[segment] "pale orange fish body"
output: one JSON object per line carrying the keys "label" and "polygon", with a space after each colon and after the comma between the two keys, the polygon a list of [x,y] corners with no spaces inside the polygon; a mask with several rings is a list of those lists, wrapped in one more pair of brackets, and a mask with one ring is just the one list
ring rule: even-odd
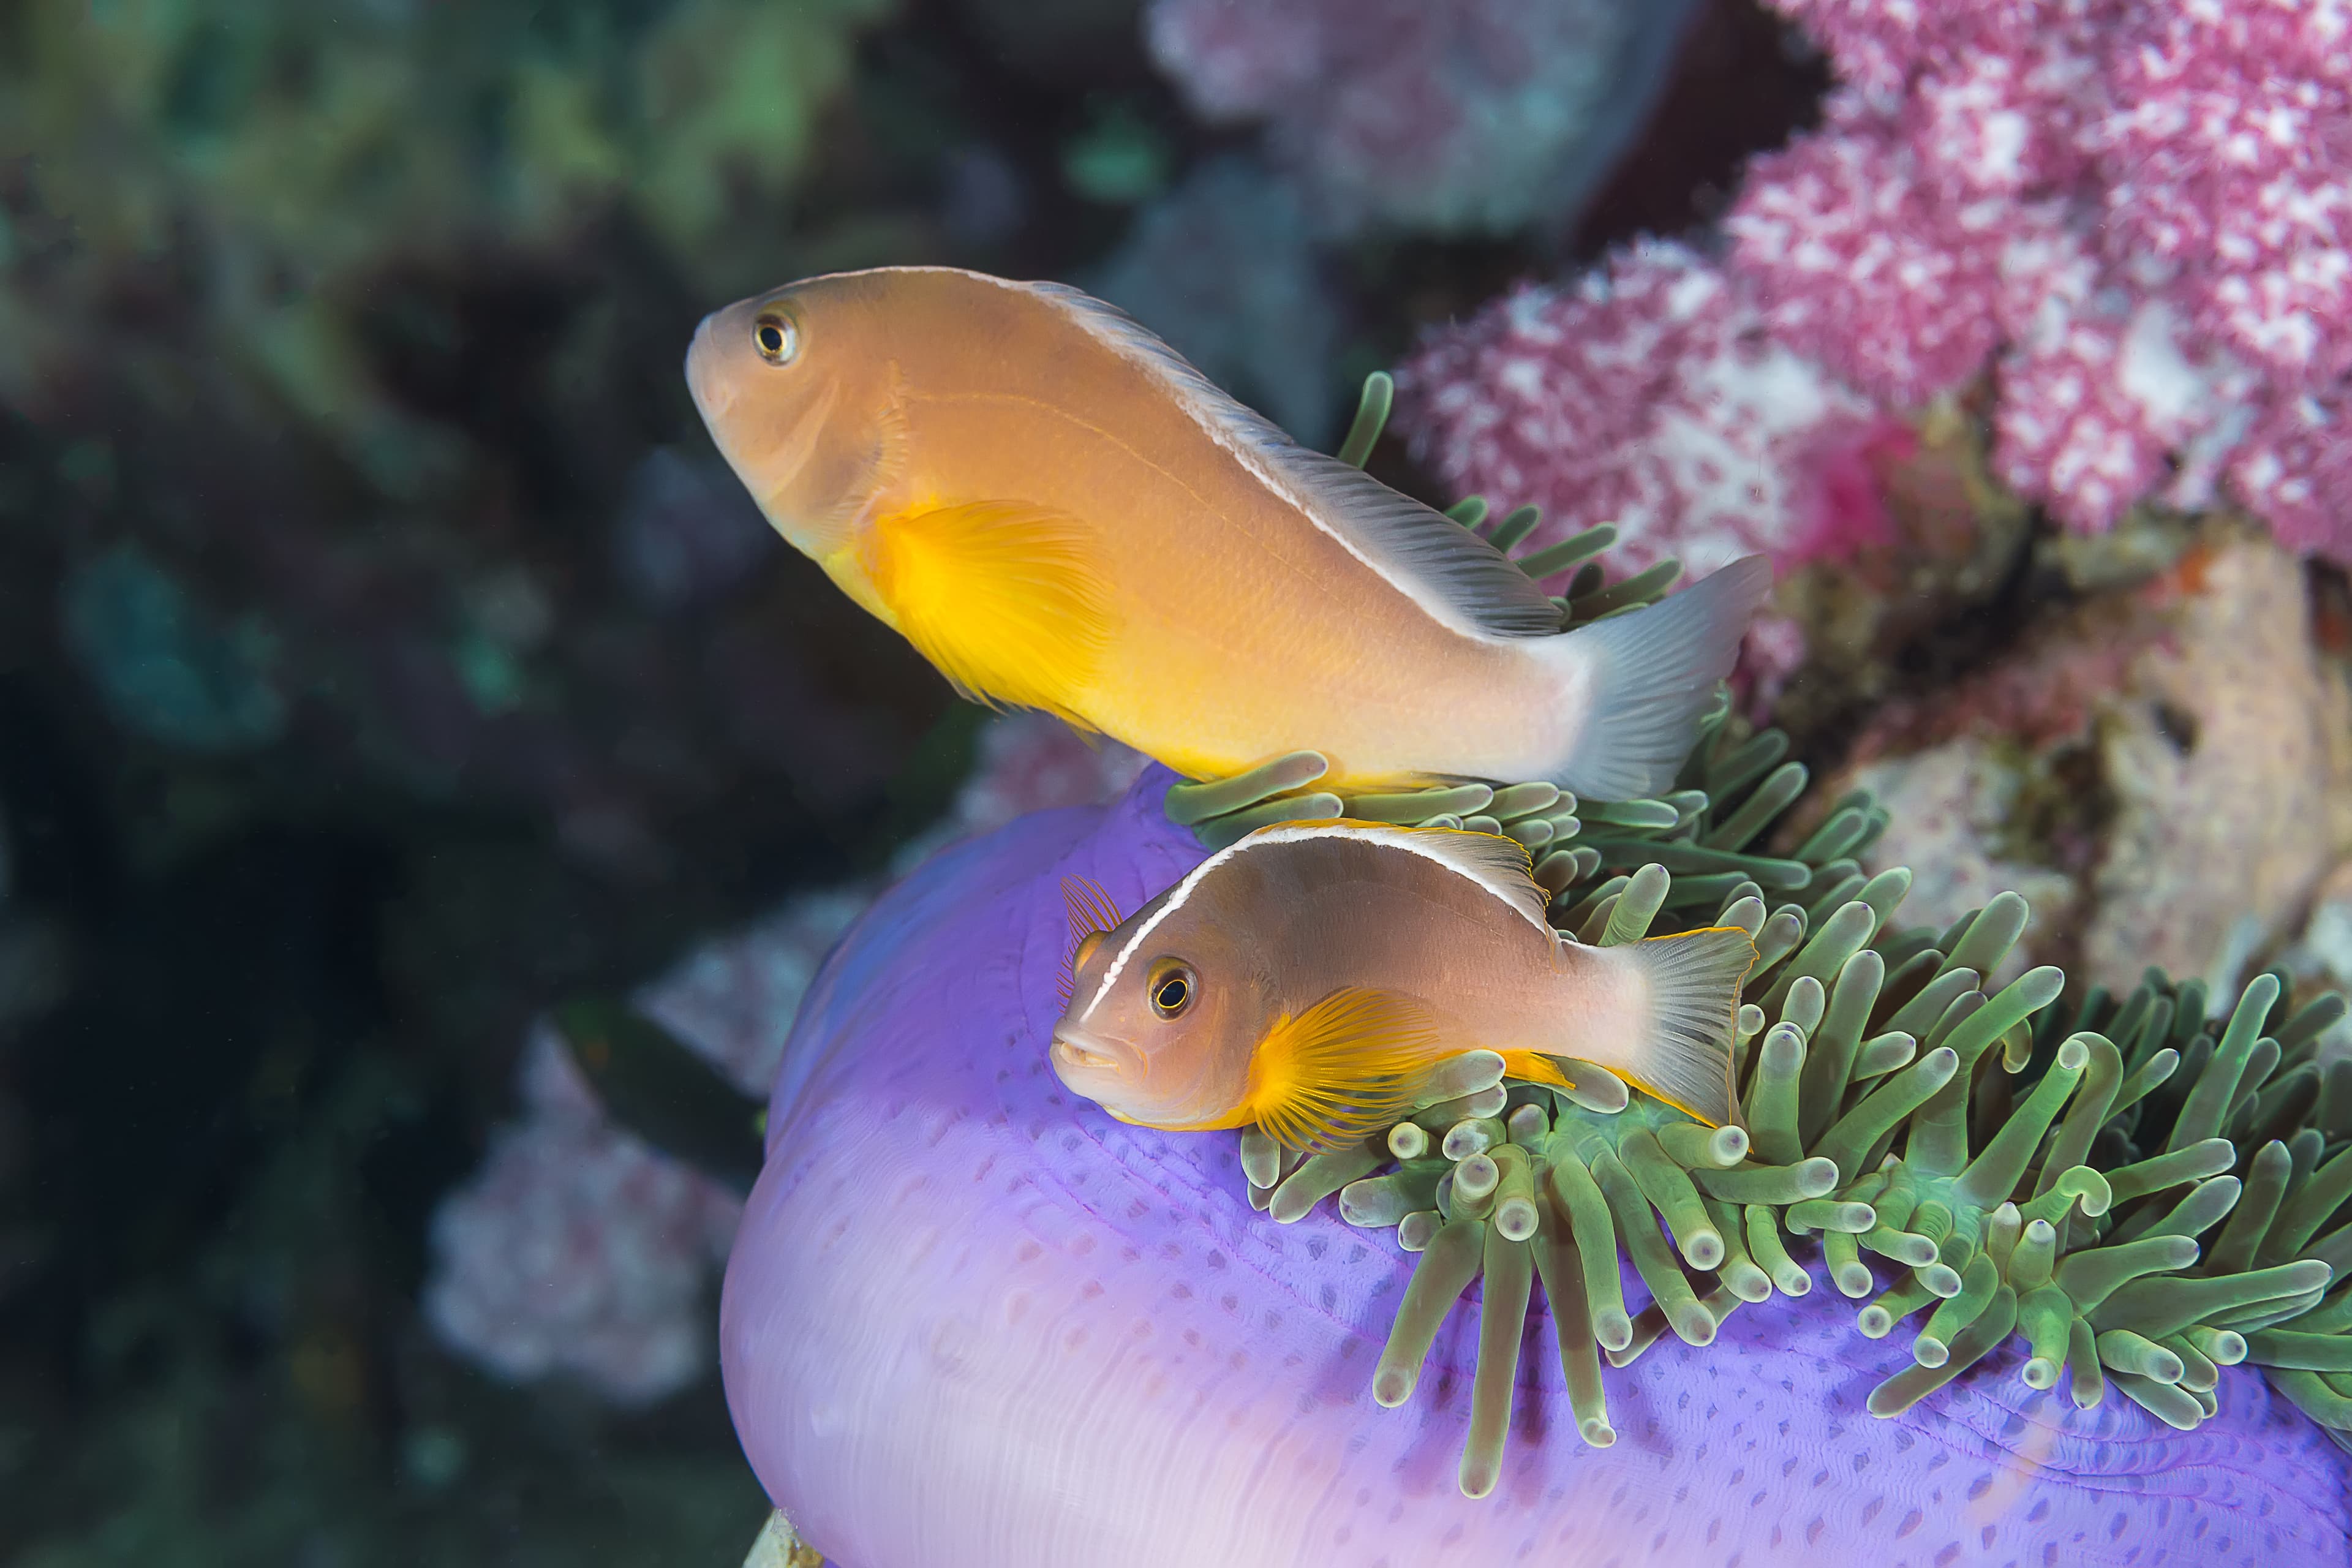
{"label": "pale orange fish body", "polygon": [[1557,609],[1484,541],[1337,460],[1303,449],[1211,385],[1133,321],[1074,290],[940,268],[893,268],[814,279],[717,311],[698,330],[687,369],[697,400],[720,447],[777,529],[966,689],[994,701],[1043,708],[1121,740],[1192,777],[1228,775],[1294,749],[1322,750],[1340,784],[1439,777],[1542,778],[1604,797],[1664,788],[1769,574],[1745,563],[1655,609],[1559,637]]}
{"label": "pale orange fish body", "polygon": [[1718,1124],[1736,1116],[1730,1053],[1741,984],[1757,954],[1745,931],[1724,927],[1607,948],[1580,944],[1552,931],[1520,846],[1497,836],[1336,821],[1268,826],[1220,852],[1138,912],[1084,942],[1074,956],[1071,997],[1051,1055],[1064,1083],[1129,1121],[1173,1130],[1260,1124],[1294,1147],[1343,1142],[1395,1117],[1431,1067],[1470,1050],[1495,1050],[1516,1077],[1564,1083],[1559,1058],[1595,1062],[1696,1117]]}

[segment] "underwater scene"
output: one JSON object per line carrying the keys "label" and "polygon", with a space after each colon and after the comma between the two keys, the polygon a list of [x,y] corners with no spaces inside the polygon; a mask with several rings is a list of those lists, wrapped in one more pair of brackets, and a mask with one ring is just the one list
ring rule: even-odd
{"label": "underwater scene", "polygon": [[11,1568],[1685,1568],[2352,1566],[2352,0],[14,0],[0,6],[0,1563]]}

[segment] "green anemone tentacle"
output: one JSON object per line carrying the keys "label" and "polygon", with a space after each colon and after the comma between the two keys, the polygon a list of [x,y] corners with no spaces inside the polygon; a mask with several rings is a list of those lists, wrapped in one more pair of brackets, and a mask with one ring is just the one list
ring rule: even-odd
{"label": "green anemone tentacle", "polygon": [[[1480,1346],[1519,1343],[1489,1320],[1518,1300],[1528,1271],[1541,1281],[1580,1431],[1590,1443],[1613,1442],[1600,1362],[1624,1366],[1664,1332],[1704,1345],[1733,1308],[1812,1289],[1806,1258],[1824,1263],[1874,1339],[1910,1325],[1911,1362],[1871,1394],[1874,1414],[1894,1415],[1957,1377],[2014,1333],[2026,1342],[2023,1381],[2095,1405],[2112,1389],[2177,1426],[2210,1416],[2218,1379],[2241,1363],[2273,1370],[2279,1390],[2323,1424],[2352,1431],[2352,1284],[2336,1289],[2352,1258],[2352,1142],[2337,1105],[2309,1093],[2285,1131],[2308,1152],[2200,1133],[2253,1124],[2269,1083],[2311,1061],[2320,1028],[2269,1052],[2293,1018],[2282,976],[2256,976],[2220,1020],[2202,1017],[2205,999],[2155,975],[2129,997],[2064,1005],[2058,972],[2034,969],[1987,997],[1977,977],[2000,969],[2023,929],[2023,901],[2004,898],[1927,945],[1893,921],[1902,887],[1883,900],[1783,904],[1799,932],[1748,980],[1745,998],[1764,1016],[1740,1068],[1745,1126],[1712,1131],[1643,1096],[1604,1113],[1543,1086],[1499,1079],[1399,1161],[1387,1136],[1368,1142],[1370,1166],[1339,1192],[1344,1218],[1452,1242],[1383,1364],[1416,1371],[1442,1314],[1486,1268],[1507,1271],[1481,1310]],[[1622,941],[1731,915],[1746,890],[1713,908],[1654,864],[1630,878],[1566,889],[1597,941]],[[1469,1432],[1465,1489],[1491,1485],[1508,1424],[1494,1377]],[[1860,1070],[1898,1016],[1939,1043],[1893,1072]],[[2198,1067],[2126,1097],[2126,1074],[2163,1051]],[[1499,1167],[1530,1214],[1507,1230],[1495,1219]],[[1652,1299],[1629,1310],[1614,1270],[1622,1248]],[[1892,984],[1884,948],[1912,950]],[[1832,835],[1814,853],[1850,847]]]}
{"label": "green anemone tentacle", "polygon": [[[1392,1228],[1417,1265],[1374,1381],[1380,1404],[1408,1399],[1444,1317],[1482,1275],[1477,1368],[1460,1485],[1483,1497],[1500,1472],[1525,1314],[1539,1280],[1580,1436],[1612,1443],[1601,1363],[1626,1366],[1665,1332],[1703,1346],[1736,1308],[1811,1292],[1817,1260],[1872,1339],[1910,1325],[1910,1361],[1870,1394],[1873,1415],[1895,1415],[1966,1372],[2014,1333],[2026,1343],[2021,1380],[2095,1406],[2113,1389],[2179,1428],[2210,1417],[2228,1368],[2261,1367],[2287,1398],[2352,1447],[2352,1064],[2318,1058],[2320,1040],[2348,1011],[2335,994],[2293,1000],[2284,973],[2261,973],[2227,999],[2154,970],[2126,997],[2095,987],[2070,1002],[2062,971],[2034,967],[1996,984],[2027,926],[2027,901],[2006,892],[1940,931],[1897,921],[1911,873],[1861,868],[1889,818],[1864,793],[1832,802],[1801,838],[1781,829],[1811,782],[1780,731],[1743,732],[1720,695],[1675,790],[1653,801],[1580,802],[1542,784],[1473,784],[1345,797],[1318,788],[1323,759],[1297,752],[1240,777],[1171,789],[1169,816],[1215,848],[1271,820],[1336,814],[1504,832],[1528,846],[1559,929],[1605,945],[1711,924],[1739,924],[1757,942],[1734,1048],[1743,1125],[1713,1131],[1582,1063],[1575,1093],[1505,1079],[1499,1056],[1474,1052],[1433,1074],[1410,1117],[1352,1148],[1296,1161],[1253,1129],[1240,1135],[1251,1201],[1280,1223],[1301,1218],[1331,1194],[1349,1224]],[[1654,601],[1679,571],[1671,562],[1609,585],[1596,559],[1616,536],[1605,526],[1515,557],[1538,582],[1574,573],[1559,603],[1567,626]],[[1508,552],[1525,544],[1538,519],[1525,507],[1497,521],[1473,497],[1449,513]],[[1373,377],[1341,455],[1360,465],[1378,440],[1392,389]],[[1617,1271],[1622,1248],[1651,1297],[1631,1310]]]}

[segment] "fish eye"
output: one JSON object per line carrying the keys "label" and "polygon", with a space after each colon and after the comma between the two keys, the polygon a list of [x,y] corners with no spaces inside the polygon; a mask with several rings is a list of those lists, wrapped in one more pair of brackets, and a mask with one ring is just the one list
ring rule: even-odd
{"label": "fish eye", "polygon": [[759,315],[752,326],[752,340],[755,350],[764,361],[773,365],[782,365],[790,362],[796,353],[798,335],[796,328],[789,318],[778,312],[772,311]]}
{"label": "fish eye", "polygon": [[1197,980],[1190,967],[1178,961],[1166,961],[1156,969],[1150,980],[1150,995],[1153,1011],[1162,1019],[1175,1019],[1192,1005],[1197,991]]}

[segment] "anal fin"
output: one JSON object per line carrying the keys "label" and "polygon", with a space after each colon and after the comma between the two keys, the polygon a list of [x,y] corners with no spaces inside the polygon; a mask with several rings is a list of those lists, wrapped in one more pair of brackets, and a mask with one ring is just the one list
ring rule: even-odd
{"label": "anal fin", "polygon": [[1565,1089],[1575,1087],[1564,1074],[1553,1057],[1537,1050],[1502,1050],[1507,1077]]}
{"label": "anal fin", "polygon": [[874,520],[866,539],[867,570],[904,636],[964,694],[987,703],[1048,710],[1082,728],[1094,727],[1072,709],[1073,699],[1094,679],[1111,631],[1110,596],[1099,573],[1097,531],[1082,519],[1018,500],[987,500],[888,515]]}

